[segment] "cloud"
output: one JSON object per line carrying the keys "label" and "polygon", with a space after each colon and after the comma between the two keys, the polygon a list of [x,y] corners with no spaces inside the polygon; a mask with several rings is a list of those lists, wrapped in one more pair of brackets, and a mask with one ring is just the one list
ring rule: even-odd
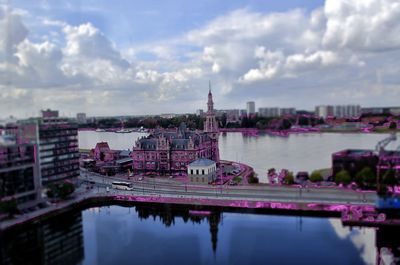
{"label": "cloud", "polygon": [[371,51],[373,52],[391,50],[400,48],[400,1],[396,0],[367,0],[356,0],[352,1],[344,0],[326,0],[324,11],[327,19],[327,23],[326,30],[323,37],[323,42],[325,46],[335,48],[348,48],[357,51]]}
{"label": "cloud", "polygon": [[[212,83],[218,109],[244,106],[244,100],[257,99],[257,105],[278,105],[312,109],[314,105],[328,103],[358,103],[364,105],[375,105],[398,104],[394,98],[400,94],[400,84],[398,59],[400,55],[400,0],[326,0],[325,5],[310,11],[298,8],[281,12],[261,12],[244,8],[231,11],[172,38],[121,47],[125,40],[112,39],[93,21],[71,24],[56,16],[47,17],[21,9],[15,9],[5,6],[0,6],[0,91],[3,95],[0,99],[0,110],[5,113],[18,111],[22,101],[27,101],[33,110],[48,107],[62,108],[77,112],[72,106],[77,101],[84,110],[98,115],[132,113],[187,112],[203,107],[209,79]],[[98,104],[106,104],[114,108],[101,108]],[[15,102],[14,110],[9,107]]]}

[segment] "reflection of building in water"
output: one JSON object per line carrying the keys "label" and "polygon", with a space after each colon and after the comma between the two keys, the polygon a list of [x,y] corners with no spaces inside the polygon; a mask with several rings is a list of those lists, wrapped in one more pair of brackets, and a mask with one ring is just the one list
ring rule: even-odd
{"label": "reflection of building in water", "polygon": [[217,213],[211,214],[208,219],[208,220],[210,227],[210,231],[212,244],[212,248],[215,254],[217,247],[217,243],[218,237],[217,239],[218,233],[218,226],[221,218],[221,214],[219,212]]}
{"label": "reflection of building in water", "polygon": [[396,227],[391,228],[380,228],[376,230],[376,241],[377,259],[376,264],[400,264],[400,240],[399,242],[400,234],[400,230]]}
{"label": "reflection of building in water", "polygon": [[193,223],[199,224],[205,219],[209,222],[210,229],[212,248],[215,253],[217,248],[218,234],[218,227],[221,220],[222,215],[221,211],[213,211],[209,212],[205,215],[194,214],[190,214],[189,208],[186,206],[175,206],[171,207],[171,205],[142,205],[136,205],[135,209],[140,219],[147,219],[151,216],[154,220],[158,217],[163,224],[167,227],[169,227],[175,223],[175,217],[181,217],[186,224],[189,220]]}
{"label": "reflection of building in water", "polygon": [[1,235],[0,246],[0,256],[1,264],[77,264],[81,262],[84,256],[83,247],[82,220],[81,212],[76,213],[68,213],[68,215],[59,216],[42,224],[29,226],[13,231],[5,232]]}

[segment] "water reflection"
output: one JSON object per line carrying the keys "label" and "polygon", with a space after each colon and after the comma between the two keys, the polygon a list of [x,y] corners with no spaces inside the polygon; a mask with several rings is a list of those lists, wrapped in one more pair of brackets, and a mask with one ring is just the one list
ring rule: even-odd
{"label": "water reflection", "polygon": [[217,248],[218,234],[218,227],[221,220],[222,214],[220,210],[207,211],[197,210],[190,210],[185,206],[180,206],[170,207],[169,205],[166,207],[162,207],[154,205],[137,205],[135,208],[136,211],[140,220],[147,219],[152,217],[154,221],[158,217],[161,222],[167,227],[175,224],[175,218],[182,218],[183,222],[186,223],[190,222],[193,224],[201,224],[205,219],[209,225],[209,229],[211,237],[212,250],[215,252]]}
{"label": "water reflection", "polygon": [[204,209],[178,205],[138,204],[133,207],[112,206],[91,208],[82,212],[73,212],[56,217],[43,223],[29,226],[2,234],[0,239],[0,264],[173,264],[294,264],[398,264],[400,255],[400,231],[396,228],[389,229],[353,228],[343,227],[339,219],[267,215],[262,212],[242,213],[220,208]]}
{"label": "water reflection", "polygon": [[25,226],[21,229],[10,231],[0,235],[0,264],[78,264],[84,259],[82,228],[82,216],[81,212],[75,212],[61,215],[41,224]]}

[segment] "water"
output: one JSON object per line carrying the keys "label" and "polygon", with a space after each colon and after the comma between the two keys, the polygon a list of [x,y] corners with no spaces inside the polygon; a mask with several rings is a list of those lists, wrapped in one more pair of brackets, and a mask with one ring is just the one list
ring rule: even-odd
{"label": "water", "polygon": [[267,215],[262,214],[225,212],[218,208],[214,209],[206,216],[197,216],[189,214],[190,207],[184,206],[138,204],[131,207],[111,206],[91,208],[80,212],[73,212],[54,218],[39,225],[31,225],[19,231],[3,235],[0,244],[0,257],[4,264],[139,264],[259,264],[375,264],[377,257],[388,259],[394,258],[385,254],[387,248],[399,248],[399,232],[379,230],[368,228],[356,228],[350,229],[341,225],[341,219]]}
{"label": "water", "polygon": [[[266,173],[269,168],[274,167],[278,169],[285,168],[295,172],[302,171],[307,171],[311,172],[312,170],[331,167],[331,157],[332,153],[348,148],[359,149],[374,149],[378,141],[387,138],[388,134],[333,133],[322,133],[292,134],[288,137],[273,136],[265,134],[256,137],[252,136],[246,136],[239,133],[228,133],[221,134],[219,139],[220,155],[221,159],[243,162],[253,167],[259,177],[261,182],[267,182],[267,178]],[[112,149],[132,149],[133,145],[137,138],[146,134],[140,133],[119,134],[115,133],[99,133],[91,131],[89,132],[79,132],[79,143],[80,147],[85,149],[94,148],[97,142],[103,141],[107,141]],[[396,142],[392,142],[387,148],[392,149],[396,148]]]}

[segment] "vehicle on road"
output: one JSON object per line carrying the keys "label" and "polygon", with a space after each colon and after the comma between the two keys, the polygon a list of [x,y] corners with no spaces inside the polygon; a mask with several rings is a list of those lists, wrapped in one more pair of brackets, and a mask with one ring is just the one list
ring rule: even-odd
{"label": "vehicle on road", "polygon": [[141,177],[138,178],[139,181],[141,181],[145,178],[141,176]]}
{"label": "vehicle on road", "polygon": [[114,182],[112,182],[112,188],[122,190],[133,190],[133,186],[132,183],[116,181]]}

